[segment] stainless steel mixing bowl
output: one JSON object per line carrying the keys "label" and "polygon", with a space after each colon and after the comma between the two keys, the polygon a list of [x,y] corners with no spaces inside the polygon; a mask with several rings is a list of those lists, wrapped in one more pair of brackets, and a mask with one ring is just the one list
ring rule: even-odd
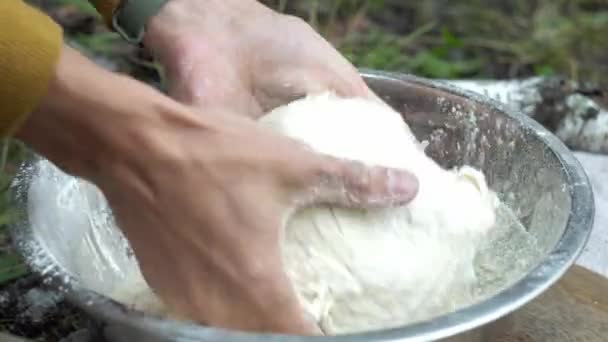
{"label": "stainless steel mixing bowl", "polygon": [[501,292],[486,300],[432,320],[395,329],[352,335],[313,338],[288,336],[247,334],[216,329],[193,324],[162,319],[131,310],[89,289],[84,289],[81,283],[70,270],[70,253],[74,242],[82,240],[82,233],[68,227],[31,226],[28,216],[28,189],[34,173],[30,165],[23,168],[15,183],[17,205],[21,210],[21,222],[13,229],[18,246],[37,271],[44,273],[51,287],[63,292],[69,300],[84,310],[98,323],[99,332],[106,341],[280,341],[302,342],[317,340],[340,342],[371,341],[494,340],[503,324],[508,324],[508,315],[540,294],[559,279],[583,249],[591,229],[594,209],[591,187],[582,168],[565,146],[554,136],[528,117],[505,110],[502,106],[483,97],[434,82],[404,75],[367,71],[363,73],[368,84],[391,105],[402,113],[419,139],[428,140],[428,153],[445,167],[467,164],[481,168],[487,176],[490,185],[515,212],[527,229],[536,239],[543,252],[534,267]]}

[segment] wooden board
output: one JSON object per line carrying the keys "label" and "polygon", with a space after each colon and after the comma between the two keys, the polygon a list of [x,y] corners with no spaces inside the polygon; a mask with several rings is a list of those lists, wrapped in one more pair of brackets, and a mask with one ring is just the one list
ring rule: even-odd
{"label": "wooden board", "polygon": [[555,286],[514,314],[506,331],[502,332],[496,342],[608,342],[608,279],[598,274],[579,266],[573,266]]}

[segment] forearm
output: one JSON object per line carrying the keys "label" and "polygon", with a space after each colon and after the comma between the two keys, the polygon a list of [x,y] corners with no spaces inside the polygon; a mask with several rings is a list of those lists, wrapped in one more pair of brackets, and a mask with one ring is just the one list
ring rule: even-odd
{"label": "forearm", "polygon": [[56,67],[46,95],[18,133],[17,136],[38,152],[68,172],[90,179],[116,161],[129,158],[138,152],[131,149],[137,144],[138,134],[148,124],[155,121],[173,102],[153,89],[130,78],[104,70],[71,48],[63,47],[59,62]]}

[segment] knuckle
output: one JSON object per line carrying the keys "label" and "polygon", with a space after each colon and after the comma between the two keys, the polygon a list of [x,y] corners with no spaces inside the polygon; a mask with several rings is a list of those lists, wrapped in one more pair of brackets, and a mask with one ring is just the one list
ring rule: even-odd
{"label": "knuckle", "polygon": [[326,165],[325,158],[314,152],[308,145],[298,144],[295,149],[290,149],[289,153],[287,153],[284,163],[286,170],[289,170],[297,186],[306,188],[319,185],[329,167]]}
{"label": "knuckle", "polygon": [[323,155],[315,155],[316,157],[314,162],[307,165],[306,177],[304,187],[307,191],[307,195],[305,199],[305,205],[313,203],[331,203],[344,202],[344,177],[345,171],[344,162],[331,156]]}
{"label": "knuckle", "polygon": [[317,158],[317,162],[312,165],[311,172],[312,180],[314,185],[333,186],[341,179],[344,172],[344,168],[341,161],[333,157],[325,155],[321,155]]}
{"label": "knuckle", "polygon": [[362,163],[358,162],[351,162],[348,168],[349,172],[347,178],[345,182],[348,190],[353,191],[358,195],[369,193],[373,187],[371,173],[371,169]]}
{"label": "knuckle", "polygon": [[372,171],[372,175],[371,175],[373,186],[374,193],[379,194],[386,194],[389,190],[389,169],[382,167],[375,167]]}
{"label": "knuckle", "polygon": [[383,198],[389,196],[389,169],[384,167],[370,166],[358,161],[347,161],[331,157],[324,157],[321,163],[317,164],[312,173],[314,178],[313,188],[319,189],[318,194],[331,202],[357,206],[365,204],[372,204]]}

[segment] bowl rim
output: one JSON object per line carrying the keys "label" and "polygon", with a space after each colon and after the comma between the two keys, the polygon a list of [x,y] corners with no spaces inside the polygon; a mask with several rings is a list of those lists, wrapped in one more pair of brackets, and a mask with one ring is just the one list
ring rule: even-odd
{"label": "bowl rim", "polygon": [[[380,80],[405,83],[430,88],[460,97],[503,113],[530,129],[535,138],[542,140],[562,164],[570,188],[571,204],[571,214],[560,240],[544,259],[523,278],[508,288],[485,300],[431,320],[396,328],[353,334],[334,336],[310,337],[274,334],[263,334],[247,333],[203,326],[193,323],[164,319],[135,310],[95,292],[83,288],[52,259],[48,259],[44,270],[30,263],[35,272],[52,275],[45,277],[45,284],[63,293],[68,300],[92,315],[117,324],[174,341],[200,341],[204,340],[233,341],[272,341],[301,342],[320,340],[328,342],[390,341],[394,342],[429,341],[447,338],[477,328],[507,315],[534,299],[556,282],[572,265],[583,250],[592,229],[595,209],[592,189],[588,178],[582,166],[566,146],[555,136],[538,123],[529,117],[485,96],[455,87],[439,80],[430,80],[406,74],[365,69],[361,69],[362,76],[367,80]],[[29,260],[31,254],[33,233],[26,222],[21,221],[13,225],[12,233],[18,250]],[[22,205],[28,199],[18,198]],[[50,268],[58,272],[48,272]],[[33,241],[34,245],[41,242]]]}

